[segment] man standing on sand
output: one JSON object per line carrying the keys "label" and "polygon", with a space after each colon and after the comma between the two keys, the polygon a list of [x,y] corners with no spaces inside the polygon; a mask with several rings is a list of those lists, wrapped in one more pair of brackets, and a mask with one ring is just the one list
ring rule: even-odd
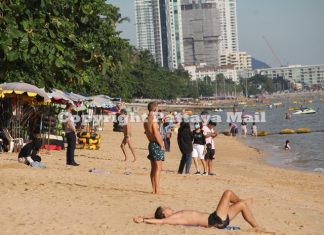
{"label": "man standing on sand", "polygon": [[149,113],[146,121],[144,124],[145,133],[149,141],[148,149],[149,151],[148,159],[151,161],[151,169],[150,176],[153,190],[152,194],[160,194],[160,175],[162,168],[162,161],[164,161],[165,149],[163,140],[161,135],[159,131],[159,127],[156,119],[153,113],[157,111],[158,106],[157,102],[150,102],[148,105],[148,109]]}
{"label": "man standing on sand", "polygon": [[66,111],[66,112],[63,117],[66,122],[65,123],[65,134],[68,146],[67,145],[66,160],[66,165],[69,166],[79,166],[79,164],[75,162],[74,158],[74,154],[76,145],[76,130],[74,122],[74,119],[71,113],[74,107],[74,105],[72,104],[67,104]]}
{"label": "man standing on sand", "polygon": [[124,137],[120,146],[122,150],[125,157],[124,161],[127,161],[127,155],[125,147],[126,144],[128,144],[128,146],[132,153],[133,157],[133,162],[137,161],[136,160],[135,152],[132,146],[130,138],[131,136],[130,125],[128,121],[128,118],[127,113],[125,109],[122,109],[120,112],[121,115],[117,118],[119,118],[119,122],[123,127],[123,129]]}

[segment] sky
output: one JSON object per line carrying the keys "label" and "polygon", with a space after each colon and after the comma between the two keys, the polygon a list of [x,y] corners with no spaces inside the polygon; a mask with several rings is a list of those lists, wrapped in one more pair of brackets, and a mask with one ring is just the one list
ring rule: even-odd
{"label": "sky", "polygon": [[[245,51],[257,59],[267,63],[272,67],[278,67],[281,65],[292,65],[301,64],[305,65],[320,64],[324,64],[324,0],[237,0],[237,8],[239,43],[240,51]],[[129,39],[131,44],[136,46],[136,34],[135,19],[134,0],[108,0],[107,2],[119,7],[123,17],[129,17],[131,22],[121,24],[118,28],[122,33],[122,37]],[[266,38],[279,60],[275,58],[263,37]]]}

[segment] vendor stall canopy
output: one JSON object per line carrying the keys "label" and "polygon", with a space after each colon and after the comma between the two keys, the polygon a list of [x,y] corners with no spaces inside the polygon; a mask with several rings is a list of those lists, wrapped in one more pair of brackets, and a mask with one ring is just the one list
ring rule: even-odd
{"label": "vendor stall canopy", "polygon": [[30,97],[37,97],[37,96],[43,99],[45,100],[43,101],[49,101],[50,99],[45,91],[33,85],[27,83],[21,82],[14,82],[12,83],[8,83],[0,84],[0,98],[4,98],[7,95],[15,94],[20,95],[25,94]]}
{"label": "vendor stall canopy", "polygon": [[98,95],[96,96],[92,96],[91,98],[91,102],[89,104],[90,107],[107,108],[105,109],[111,108],[115,106],[113,102],[111,101],[112,99],[111,97],[104,95]]}

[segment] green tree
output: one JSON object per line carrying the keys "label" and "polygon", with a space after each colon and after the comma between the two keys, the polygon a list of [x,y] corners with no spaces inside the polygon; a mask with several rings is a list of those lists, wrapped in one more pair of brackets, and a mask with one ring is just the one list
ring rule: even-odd
{"label": "green tree", "polygon": [[121,39],[115,29],[116,22],[120,21],[120,15],[117,8],[107,3],[103,0],[95,0],[91,1],[83,0],[14,0],[0,2],[0,76],[1,81],[17,81],[21,80],[49,88],[55,87],[71,90],[81,91],[80,86],[91,88],[91,84],[95,83],[107,75],[107,71],[116,69],[119,65],[121,57],[120,50],[128,46],[126,40]]}

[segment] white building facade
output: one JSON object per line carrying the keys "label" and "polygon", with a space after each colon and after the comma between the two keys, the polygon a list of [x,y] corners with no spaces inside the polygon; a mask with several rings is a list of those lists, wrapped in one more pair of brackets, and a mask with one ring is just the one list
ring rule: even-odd
{"label": "white building facade", "polygon": [[273,79],[275,78],[282,77],[294,83],[299,83],[303,84],[304,87],[315,88],[320,88],[324,87],[324,64],[320,65],[293,65],[286,67],[271,68],[263,69],[258,69],[254,71],[254,74],[258,74],[266,76]]}
{"label": "white building facade", "polygon": [[201,80],[207,77],[209,77],[213,82],[216,78],[218,74],[223,74],[226,79],[229,79],[235,82],[239,82],[239,79],[240,71],[233,68],[233,66],[224,67],[222,68],[213,66],[209,66],[205,64],[202,64],[198,66],[193,65],[189,66],[185,66],[184,69],[190,74],[191,78],[191,80],[195,81],[197,80]]}

